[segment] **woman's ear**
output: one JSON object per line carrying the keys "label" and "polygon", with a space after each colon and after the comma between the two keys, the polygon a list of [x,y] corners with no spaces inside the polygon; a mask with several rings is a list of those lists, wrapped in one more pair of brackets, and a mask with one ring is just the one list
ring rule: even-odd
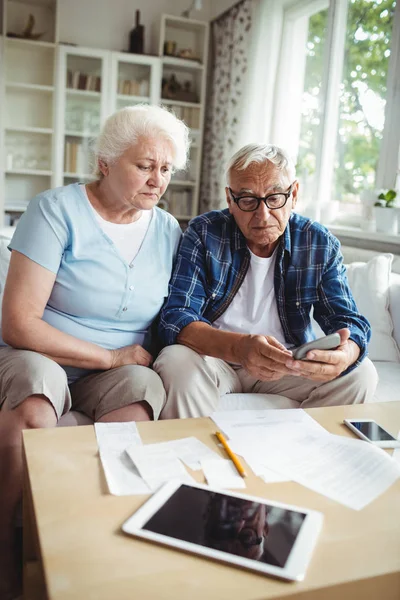
{"label": "woman's ear", "polygon": [[98,165],[100,170],[103,175],[103,176],[107,176],[109,172],[108,165],[101,159],[98,160]]}

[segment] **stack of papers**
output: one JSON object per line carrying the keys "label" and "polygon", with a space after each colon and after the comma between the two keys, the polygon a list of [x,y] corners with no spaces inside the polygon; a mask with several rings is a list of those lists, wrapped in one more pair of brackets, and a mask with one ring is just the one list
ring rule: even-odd
{"label": "stack of papers", "polygon": [[[244,458],[255,474],[269,483],[293,480],[350,508],[360,510],[380,495],[400,477],[400,450],[395,450],[392,457],[383,450],[367,442],[334,435],[329,433],[300,408],[291,410],[229,411],[216,412],[211,416],[218,428],[224,432],[233,451]],[[209,484],[213,487],[239,489],[246,486],[230,460],[225,460],[195,437],[191,437],[155,444],[143,445],[135,422],[125,423],[95,423],[95,429],[102,463],[110,492],[115,495],[148,494],[154,491],[162,484],[173,479],[189,484],[194,482],[182,463],[194,471],[202,468]]]}
{"label": "stack of papers", "polygon": [[100,456],[110,493],[116,495],[149,494],[167,481],[177,479],[185,483],[194,483],[194,479],[189,474],[183,466],[182,461],[191,469],[198,470],[202,468],[201,461],[223,462],[223,459],[195,437],[189,437],[172,441],[155,444],[143,445],[135,422],[127,423],[95,423],[95,429]]}
{"label": "stack of papers", "polygon": [[272,475],[276,473],[287,479],[291,479],[313,490],[356,510],[360,510],[380,495],[400,477],[400,465],[381,449],[361,440],[356,440],[330,434],[301,409],[272,411],[224,411],[213,413],[212,418],[218,426],[229,438],[229,444],[233,451],[242,456],[256,473],[262,476],[264,467]]}

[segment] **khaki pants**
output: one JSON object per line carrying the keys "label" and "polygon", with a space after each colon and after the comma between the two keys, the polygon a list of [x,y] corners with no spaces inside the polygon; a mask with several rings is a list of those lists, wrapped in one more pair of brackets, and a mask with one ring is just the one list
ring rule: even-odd
{"label": "khaki pants", "polygon": [[201,355],[182,345],[173,345],[163,349],[152,368],[161,376],[167,395],[167,403],[161,414],[161,419],[182,418],[209,416],[217,407],[220,397],[227,393],[237,393],[244,392],[277,394],[298,402],[300,408],[353,404],[372,401],[378,380],[377,372],[371,361],[366,359],[355,369],[348,374],[328,382],[316,382],[300,377],[286,376],[277,381],[265,382],[257,380],[241,367],[233,368],[223,360]]}
{"label": "khaki pants", "polygon": [[153,411],[153,419],[157,420],[166,400],[165,390],[159,377],[152,369],[137,365],[128,365],[105,371],[94,371],[88,375],[82,377],[69,386],[64,369],[54,361],[36,352],[15,349],[2,346],[0,350],[0,410],[13,410],[28,397],[34,395],[45,395],[54,408],[58,418],[72,408],[85,414],[94,421],[112,411],[137,402],[146,401]]}

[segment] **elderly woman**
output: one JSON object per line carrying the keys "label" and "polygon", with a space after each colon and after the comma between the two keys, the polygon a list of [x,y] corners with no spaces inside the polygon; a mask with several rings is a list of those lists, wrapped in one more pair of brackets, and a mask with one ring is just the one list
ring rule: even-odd
{"label": "elderly woman", "polygon": [[21,493],[21,429],[55,426],[59,417],[72,407],[97,421],[137,421],[157,419],[165,401],[165,393],[159,376],[151,369],[150,328],[166,297],[173,261],[181,236],[179,224],[171,215],[155,207],[169,184],[172,172],[185,166],[189,144],[187,126],[162,107],[140,105],[120,110],[108,119],[95,147],[97,180],[87,185],[74,184],[42,193],[31,201],[18,226],[10,245],[12,252],[3,303],[2,345],[0,349],[0,598],[8,598],[7,593],[16,587],[10,556],[13,511]]}

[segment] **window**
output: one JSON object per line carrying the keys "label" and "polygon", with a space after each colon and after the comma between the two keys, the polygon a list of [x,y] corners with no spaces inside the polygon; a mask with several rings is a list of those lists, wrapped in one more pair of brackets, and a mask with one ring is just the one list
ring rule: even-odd
{"label": "window", "polygon": [[278,70],[274,111],[271,128],[273,142],[284,146],[297,161],[298,176],[302,191],[298,208],[303,213],[327,223],[359,224],[362,213],[361,191],[394,187],[399,166],[400,130],[400,89],[397,83],[400,79],[400,6],[393,0],[314,0],[300,0],[284,12],[281,50]]}
{"label": "window", "polygon": [[349,2],[348,11],[343,72],[339,96],[340,101],[338,134],[336,149],[333,192],[332,196],[341,202],[341,214],[361,216],[360,192],[364,189],[374,189],[384,128],[387,87],[387,81],[395,4],[394,0],[356,1]]}
{"label": "window", "polygon": [[301,124],[297,156],[297,176],[301,180],[302,190],[301,194],[302,200],[300,207],[302,212],[311,212],[315,182],[319,136],[321,96],[322,88],[323,65],[328,17],[328,9],[326,8],[316,13],[309,18],[308,25],[308,33],[305,51],[306,59],[305,73],[301,104]]}

